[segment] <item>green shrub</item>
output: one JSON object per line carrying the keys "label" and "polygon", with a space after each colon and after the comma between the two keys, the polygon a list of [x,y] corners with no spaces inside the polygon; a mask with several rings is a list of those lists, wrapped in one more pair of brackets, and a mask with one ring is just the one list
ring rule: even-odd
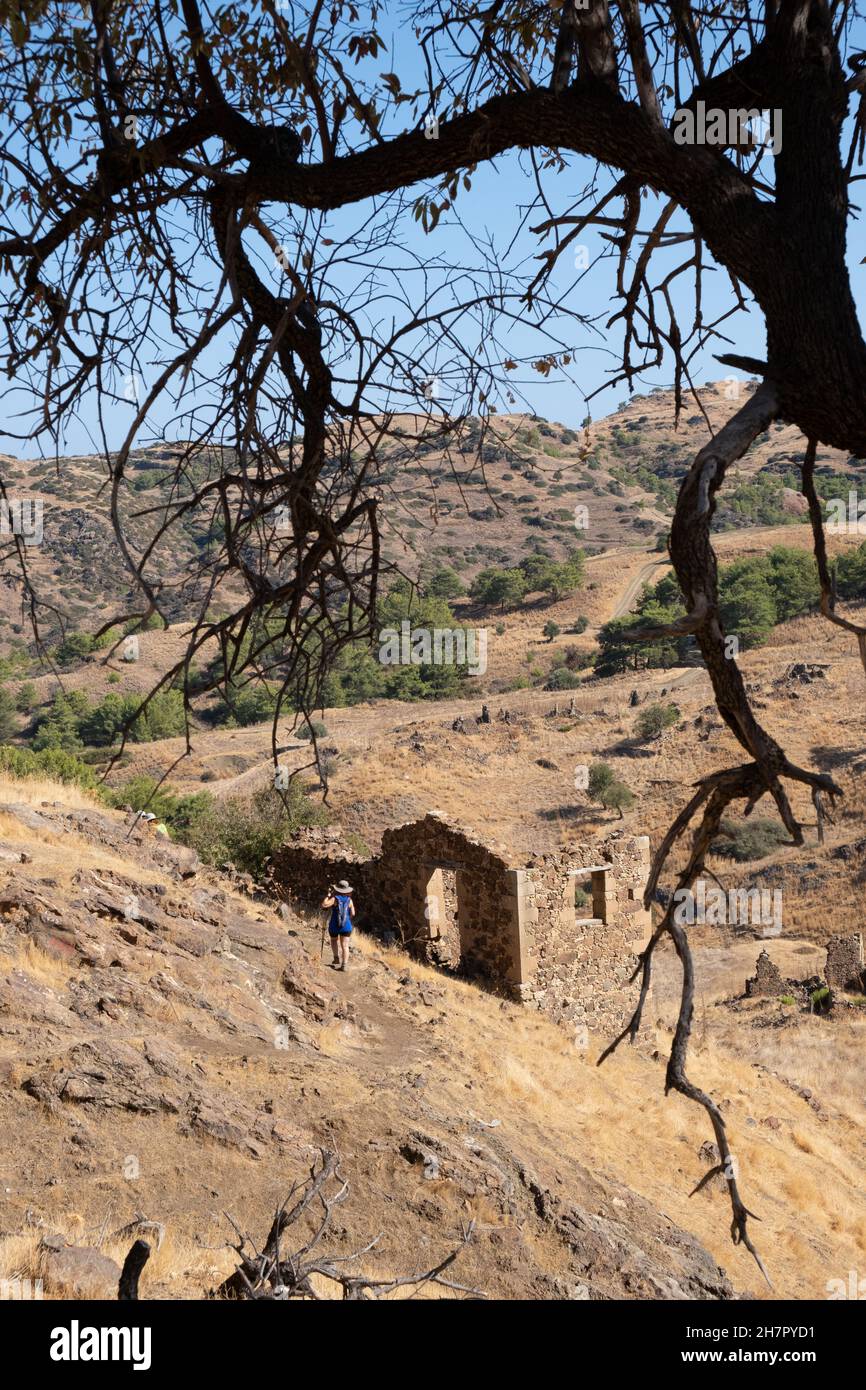
{"label": "green shrub", "polygon": [[519,569],[500,569],[490,567],[482,569],[472,582],[469,593],[473,600],[485,606],[499,606],[502,610],[518,607],[527,593],[526,580]]}
{"label": "green shrub", "polygon": [[214,800],[194,818],[185,836],[186,841],[206,863],[219,864],[227,861],[256,877],[261,874],[265,860],[278,850],[291,832],[302,826],[325,823],[325,812],[310,800],[296,783],[290,782],[287,790],[279,794],[273,787],[264,788],[249,799],[231,798],[219,801]]}
{"label": "green shrub", "polygon": [[15,697],[15,707],[18,712],[24,714],[30,713],[36,704],[37,700],[36,687],[32,682],[25,682],[19,688]]}
{"label": "green shrub", "polygon": [[617,779],[612,768],[607,763],[595,763],[590,766],[587,789],[590,800],[597,802],[607,809],[617,809],[622,820],[624,811],[630,809],[635,800],[634,794],[624,783]]}
{"label": "green shrub", "polygon": [[829,987],[825,985],[816,989],[810,993],[810,1003],[813,1010],[819,1013],[829,1013],[833,1002],[832,993]]}
{"label": "green shrub", "polygon": [[267,684],[261,682],[248,684],[240,688],[229,686],[226,692],[226,703],[222,708],[220,722],[227,725],[236,725],[244,727],[272,719],[276,706],[276,694]]}
{"label": "green shrub", "polygon": [[132,715],[140,702],[137,696],[124,696],[118,693],[109,693],[104,699],[81,715],[78,720],[78,733],[87,745],[95,747],[105,747],[114,744],[124,724]]}
{"label": "green shrub", "polygon": [[96,788],[97,783],[95,773],[81,759],[57,747],[44,748],[38,751],[3,744],[0,748],[0,771],[13,779],[46,778],[88,789]]}
{"label": "green shrub", "polygon": [[655,703],[648,706],[639,714],[635,727],[637,736],[643,740],[650,740],[659,737],[664,731],[677,723],[680,717],[680,711],[676,705]]}
{"label": "green shrub", "polygon": [[842,554],[836,562],[836,569],[839,595],[846,598],[853,599],[866,597],[866,541],[858,547]]}
{"label": "green shrub", "polygon": [[635,797],[629,788],[621,781],[615,780],[605,790],[600,803],[607,809],[616,809],[622,820],[624,811],[628,810],[634,805]]}
{"label": "green shrub", "polygon": [[179,793],[167,783],[158,784],[158,780],[140,773],[119,787],[108,789],[105,794],[108,803],[117,809],[129,805],[135,811],[150,811],[166,824],[178,839],[186,841],[192,826],[199,817],[207,812],[213,804],[211,796],[205,792],[187,794]]}
{"label": "green shrub", "polygon": [[553,691],[575,689],[581,686],[582,682],[581,677],[574,671],[565,666],[558,666],[550,672],[544,689]]}
{"label": "green shrub", "polygon": [[426,594],[448,600],[462,596],[466,592],[464,584],[457,573],[451,567],[442,567],[433,572],[423,586]]}
{"label": "green shrub", "polygon": [[176,736],[184,733],[186,725],[182,692],[173,690],[159,691],[150,702],[144,714],[137,719],[132,727],[132,736],[136,742],[146,742]]}
{"label": "green shrub", "polygon": [[95,645],[93,636],[86,633],[72,632],[67,634],[55,650],[54,657],[58,665],[65,666],[76,664],[93,651]]}
{"label": "green shrub", "polygon": [[616,780],[613,769],[607,763],[599,762],[591,765],[588,778],[588,794],[591,800],[599,800],[601,792]]}
{"label": "green shrub", "polygon": [[140,716],[133,718],[142,701],[138,696],[110,692],[100,702],[92,706],[83,691],[60,692],[55,696],[51,706],[38,722],[32,743],[36,751],[46,748],[62,748],[69,752],[80,753],[86,745],[94,747],[108,747],[118,741],[124,729],[128,727],[128,736],[135,742],[145,742],[175,736],[184,732],[185,724],[183,697],[179,691],[158,691]]}
{"label": "green shrub", "polygon": [[713,842],[712,850],[714,854],[741,862],[764,858],[788,840],[787,832],[781,822],[765,818],[750,818],[741,821],[723,820],[720,826],[720,836]]}
{"label": "green shrub", "polygon": [[89,703],[85,694],[79,691],[57,692],[47,713],[39,720],[31,745],[36,752],[51,748],[64,750],[71,753],[80,753],[85,745],[79,728],[82,717],[89,712]]}
{"label": "green shrub", "polygon": [[313,720],[299,726],[295,732],[299,739],[310,741],[315,737],[317,740],[327,736],[328,732],[327,726],[321,721]]}
{"label": "green shrub", "polygon": [[16,702],[13,696],[4,688],[0,687],[0,740],[8,739],[16,733],[18,725],[16,714]]}

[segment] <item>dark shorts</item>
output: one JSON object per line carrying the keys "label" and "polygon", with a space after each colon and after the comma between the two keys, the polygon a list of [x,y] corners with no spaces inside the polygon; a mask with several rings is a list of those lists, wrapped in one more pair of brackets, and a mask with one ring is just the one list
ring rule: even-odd
{"label": "dark shorts", "polygon": [[335,927],[329,926],[328,933],[330,937],[336,937],[342,935],[350,935],[353,929],[351,924],[341,930],[339,926]]}

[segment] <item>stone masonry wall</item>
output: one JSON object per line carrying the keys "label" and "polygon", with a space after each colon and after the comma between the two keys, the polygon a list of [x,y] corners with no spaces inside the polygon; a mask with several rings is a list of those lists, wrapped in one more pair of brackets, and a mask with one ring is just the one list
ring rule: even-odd
{"label": "stone masonry wall", "polygon": [[778,968],[764,948],[756,959],[756,975],[746,980],[745,991],[747,997],[757,997],[761,996],[778,997],[785,993],[786,986]]}
{"label": "stone masonry wall", "polygon": [[457,923],[463,971],[509,986],[520,983],[520,936],[514,874],[505,861],[471,835],[430,814],[421,821],[384,832],[377,876],[378,894],[390,904],[402,938],[424,953],[446,933],[448,913],[439,866],[455,872],[457,901]]}
{"label": "stone masonry wall", "polygon": [[864,988],[864,969],[862,937],[860,933],[831,937],[827,943],[827,956],[825,970],[825,978],[831,988],[844,991],[858,992]]}
{"label": "stone masonry wall", "polygon": [[321,831],[301,831],[283,847],[273,859],[271,869],[272,880],[279,888],[282,895],[299,907],[309,910],[317,910],[332,883],[345,879],[354,887],[357,898],[356,909],[360,917],[362,907],[368,918],[371,911],[371,882],[370,865],[375,861],[363,860],[358,856],[337,852],[341,847],[338,841],[328,840]]}
{"label": "stone masonry wall", "polygon": [[[561,1021],[604,1030],[621,1027],[633,1008],[638,986],[627,987],[637,956],[650,931],[650,915],[641,905],[649,867],[649,838],[620,835],[601,843],[577,845],[562,855],[534,855],[528,864],[516,868],[468,832],[430,813],[423,820],[386,831],[379,856],[367,860],[337,852],[340,844],[321,831],[301,832],[275,856],[272,875],[283,891],[301,905],[317,908],[330,883],[345,876],[356,890],[357,925],[378,935],[395,930],[410,950],[434,962],[456,966]],[[577,913],[574,907],[575,872],[592,868],[592,906]]]}
{"label": "stone masonry wall", "polygon": [[[527,929],[528,980],[519,993],[526,1003],[561,1020],[604,1031],[621,1027],[631,1014],[640,985],[628,983],[637,962],[637,951],[647,942],[651,929],[651,914],[643,908],[642,897],[650,866],[649,837],[619,836],[605,842],[574,846],[566,855],[542,857],[526,872],[523,882],[528,911],[523,914]],[[574,870],[610,863],[611,868],[593,873],[591,907],[574,911]]]}

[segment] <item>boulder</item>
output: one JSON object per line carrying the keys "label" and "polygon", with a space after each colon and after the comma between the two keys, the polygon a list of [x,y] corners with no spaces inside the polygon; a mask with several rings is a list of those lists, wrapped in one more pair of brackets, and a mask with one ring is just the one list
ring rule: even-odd
{"label": "boulder", "polygon": [[41,1243],[42,1260],[41,1265],[46,1291],[67,1298],[116,1299],[120,1270],[115,1261],[94,1248],[66,1245],[60,1237],[48,1236]]}

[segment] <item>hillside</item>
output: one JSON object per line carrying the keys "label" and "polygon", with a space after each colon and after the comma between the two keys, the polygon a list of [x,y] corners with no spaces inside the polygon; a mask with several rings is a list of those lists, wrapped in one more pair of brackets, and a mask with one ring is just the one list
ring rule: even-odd
{"label": "hillside", "polygon": [[[175,843],[147,840],[96,791],[10,778],[0,784],[0,1119],[17,1150],[4,1155],[0,1277],[44,1277],[49,1296],[68,1296],[87,1265],[90,1297],[108,1291],[135,1231],[165,1231],[142,1281],[144,1298],[203,1297],[234,1269],[232,1220],[261,1240],[279,1203],[325,1152],[336,1152],[350,1189],[329,1234],[331,1254],[346,1255],[380,1236],[363,1267],[387,1279],[432,1266],[474,1231],[453,1272],[462,1286],[507,1299],[772,1297],[752,1260],[729,1244],[727,1194],[717,1182],[688,1197],[711,1162],[705,1117],[678,1096],[664,1098],[664,1071],[679,1003],[680,967],[668,942],[659,949],[640,1041],[596,1068],[606,1036],[588,1037],[362,935],[345,977],[320,961],[320,923],[233,871],[220,839],[197,843],[209,866],[182,844],[190,822],[171,822]],[[487,668],[440,699],[367,699],[322,710],[318,742],[328,794],[290,711],[277,723],[278,756],[335,846],[366,858],[388,830],[436,811],[511,860],[567,852],[621,829],[657,846],[699,777],[741,760],[700,663],[597,677],[589,663],[601,629],[671,571],[655,540],[667,527],[674,484],[708,433],[703,416],[687,415],[674,432],[671,394],[657,391],[582,432],[506,416],[482,439],[471,421],[464,453],[430,443],[407,417],[404,440],[382,450],[386,555],[412,574],[434,562],[455,567],[464,583],[487,564],[514,564],[539,545],[560,558],[578,541],[588,547],[582,584],[562,599],[545,594],[500,612],[461,595],[452,600],[456,621],[487,630]],[[843,996],[829,1019],[797,1008],[787,995],[742,997],[764,941],[759,928],[690,927],[698,985],[690,1073],[722,1103],[776,1297],[823,1298],[828,1283],[866,1259],[866,1211],[861,1190],[863,997]],[[807,831],[801,848],[771,832],[739,861],[714,845],[707,871],[722,887],[781,891],[783,931],[768,947],[790,991],[822,976],[829,937],[861,932],[866,836],[864,676],[853,638],[811,612],[770,626],[766,642],[737,656],[756,714],[796,763],[829,771],[844,790],[819,843],[812,801],[795,785],[791,805]],[[149,805],[151,779],[168,777],[170,793],[198,797],[198,812],[244,827],[252,796],[272,784],[271,721],[225,723],[213,698],[165,735],[130,743],[108,771],[112,738],[83,739],[81,726],[61,728],[56,746],[105,779],[115,804]],[[189,567],[210,543],[191,525],[179,550],[160,555],[170,627],[141,632],[137,661],[84,648],[58,672],[36,662],[10,602],[1,632],[7,744],[27,748],[56,697],[89,703],[144,695],[186,649]],[[70,626],[87,633],[126,596],[108,536],[102,480],[93,460],[76,459],[63,485],[41,465],[4,464],[16,487],[47,490],[44,545],[30,549],[35,578],[60,596]],[[761,440],[729,482],[715,541],[721,567],[784,547],[808,553],[812,538],[786,473],[800,445],[783,427]],[[135,454],[131,474],[140,544],[175,452],[168,444]],[[634,797],[621,815],[591,799],[579,774],[603,762]],[[256,874],[287,829],[271,804],[255,828]],[[859,486],[860,463],[825,453],[819,463],[834,486]],[[654,704],[674,707],[669,728],[655,738],[638,734],[637,719]],[[712,425],[731,411],[722,383],[703,392]],[[862,544],[857,532],[827,537],[832,558]],[[569,688],[544,688],[566,661]],[[588,530],[573,527],[576,505],[588,508]],[[677,846],[662,882],[668,886],[684,850]],[[779,822],[764,798],[754,816]],[[866,605],[845,606],[862,623]]]}
{"label": "hillside", "polygon": [[[731,414],[730,386],[723,380],[701,388],[702,411],[689,402],[676,423],[673,393],[661,389],[631,398],[610,416],[576,429],[519,414],[469,420],[444,437],[437,418],[396,417],[386,440],[376,447],[374,484],[382,496],[384,558],[415,579],[422,565],[450,565],[466,584],[484,566],[514,564],[540,546],[558,559],[577,543],[593,551],[648,547],[667,533],[677,487],[697,451]],[[43,500],[43,541],[27,549],[34,587],[56,607],[43,615],[47,635],[58,629],[60,617],[69,628],[89,628],[128,606],[133,595],[111,534],[106,467],[99,458],[82,456],[25,462],[0,455],[0,470],[9,495]],[[805,509],[794,475],[803,447],[795,428],[779,424],[761,438],[732,471],[715,520],[718,529],[803,522]],[[119,495],[120,511],[134,554],[152,542],[167,507],[213,473],[219,463],[214,454],[162,441],[132,451]],[[220,524],[211,513],[188,512],[169,538],[157,542],[149,570],[159,580],[163,612],[173,622],[191,614],[204,589],[207,571],[191,578],[219,542]],[[821,495],[847,498],[849,485],[866,495],[865,465],[834,450],[819,451],[815,476]],[[0,656],[23,632],[15,600],[0,617]],[[20,593],[14,556],[6,556],[1,574],[11,597]],[[755,388],[746,380],[737,388],[742,395]]]}
{"label": "hillside", "polygon": [[[324,711],[322,745],[329,759],[329,805],[332,815],[365,844],[375,848],[384,829],[435,808],[490,840],[516,848],[552,850],[619,824],[616,812],[605,812],[575,787],[575,768],[601,760],[609,764],[637,797],[624,825],[659,838],[698,777],[738,760],[739,750],[715,709],[709,678],[701,667],[659,669],[585,681],[577,690],[508,689],[516,674],[529,669],[525,655],[548,661],[569,642],[591,647],[594,632],[653,564],[655,575],[664,572],[664,562],[636,554],[601,556],[588,567],[595,586],[542,611],[509,614],[502,639],[491,636],[488,673],[476,693],[436,702],[377,701]],[[865,808],[862,778],[866,749],[862,694],[863,670],[850,637],[815,615],[780,624],[764,647],[742,653],[739,662],[759,716],[798,764],[830,770],[845,792],[821,847],[816,844],[812,801],[795,786],[791,792],[794,809],[808,828],[803,849],[777,849],[766,860],[744,865],[718,861],[712,867],[726,883],[784,881],[787,923],[823,942],[831,904],[833,930],[859,930]],[[191,753],[182,738],[132,745],[110,779],[116,786],[137,772],[160,777],[171,767],[171,783],[187,792],[204,790],[220,799],[249,793],[272,778],[270,722],[232,729],[203,729],[193,734]],[[745,531],[719,537],[721,558],[745,557],[776,541],[808,543],[808,534],[792,527],[757,534]],[[658,739],[645,743],[634,736],[639,709],[653,702],[676,702],[677,725]],[[150,633],[142,637],[142,661],[123,680],[144,690],[170,634]],[[311,747],[296,740],[288,718],[280,727],[281,764],[292,770],[310,769]],[[70,674],[68,685],[98,690],[107,670],[96,662]],[[540,631],[547,612],[556,614],[564,633],[549,644]],[[566,631],[579,610],[591,614],[592,626],[576,639]],[[819,668],[813,680],[796,673],[803,664]],[[483,698],[489,702],[491,723],[479,723]]]}
{"label": "hillside", "polygon": [[[706,1167],[700,1118],[682,1099],[661,1097],[667,1024],[661,1014],[639,1045],[601,1068],[555,1025],[365,940],[348,975],[334,975],[318,962],[318,925],[247,897],[176,849],[139,845],[122,820],[64,789],[19,783],[1,788],[0,1124],[17,1142],[4,1161],[0,1274],[44,1276],[47,1296],[108,1291],[113,1269],[77,1248],[120,1258],[143,1221],[163,1225],[164,1238],[142,1278],[142,1297],[199,1297],[234,1267],[226,1211],[256,1239],[293,1181],[304,1176],[320,1149],[337,1150],[350,1187],[328,1239],[330,1253],[343,1255],[380,1237],[363,1266],[386,1277],[428,1266],[458,1245],[470,1221],[475,1233],[453,1270],[459,1283],[507,1298],[716,1298],[769,1295],[748,1255],[728,1244],[725,1194],[712,1185],[690,1201],[687,1195]],[[860,1019],[835,1023],[830,1064],[826,1021],[804,1017],[767,1030],[777,1004],[759,1002],[735,1021],[716,999],[731,983],[719,975],[703,1001],[705,1013],[692,1068],[722,1097],[778,1296],[822,1297],[829,1274],[857,1266],[866,1251],[854,1069],[864,1024]]]}

